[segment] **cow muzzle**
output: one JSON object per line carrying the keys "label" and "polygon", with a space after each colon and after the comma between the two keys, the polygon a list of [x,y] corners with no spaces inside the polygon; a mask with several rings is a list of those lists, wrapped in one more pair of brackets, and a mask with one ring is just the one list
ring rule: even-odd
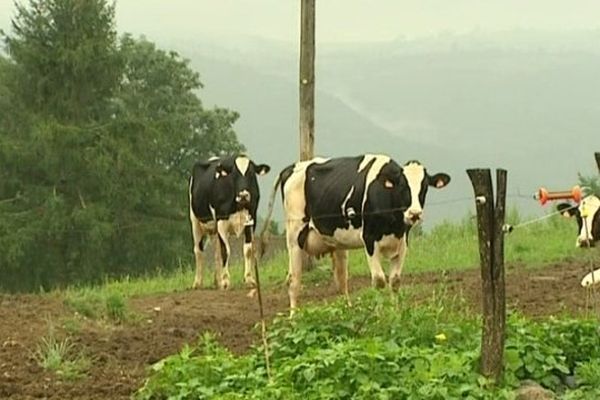
{"label": "cow muzzle", "polygon": [[423,216],[423,212],[422,210],[414,209],[410,209],[405,212],[404,216],[405,218],[405,222],[409,225],[414,225],[418,223],[422,220]]}
{"label": "cow muzzle", "polygon": [[249,204],[251,199],[251,194],[246,190],[244,190],[239,192],[235,199],[236,203],[240,205],[245,205]]}

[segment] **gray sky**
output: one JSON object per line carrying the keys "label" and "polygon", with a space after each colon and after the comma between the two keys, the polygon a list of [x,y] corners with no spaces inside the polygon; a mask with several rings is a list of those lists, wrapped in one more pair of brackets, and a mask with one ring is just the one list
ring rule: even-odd
{"label": "gray sky", "polygon": [[[412,37],[434,34],[443,31],[462,33],[478,29],[488,31],[516,29],[564,30],[600,28],[600,1],[595,0],[332,0],[317,0],[317,38],[322,42],[341,42],[389,40],[401,35]],[[297,41],[300,0],[117,0],[117,18],[119,30],[138,34],[178,36],[201,35],[254,36],[287,41]],[[7,28],[13,11],[13,0],[0,0],[0,28]]]}

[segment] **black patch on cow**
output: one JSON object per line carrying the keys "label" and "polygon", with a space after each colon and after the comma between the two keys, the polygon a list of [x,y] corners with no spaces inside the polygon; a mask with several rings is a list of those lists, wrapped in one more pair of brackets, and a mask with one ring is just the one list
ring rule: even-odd
{"label": "black patch on cow", "polygon": [[597,210],[592,221],[592,228],[591,226],[593,240],[596,242],[600,241],[600,209],[598,210]]}
{"label": "black patch on cow", "polygon": [[[197,162],[192,169],[191,186],[191,207],[195,216],[203,223],[213,220],[211,206],[215,211],[216,220],[228,219],[230,215],[242,209],[247,209],[251,216],[255,220],[260,197],[260,193],[256,175],[257,166],[250,160],[246,173],[242,175],[235,165],[235,160],[240,156],[231,156],[205,161]],[[250,193],[250,201],[241,205],[236,203],[236,195],[245,190]],[[261,165],[260,169],[266,170],[269,166]]]}
{"label": "black patch on cow", "polygon": [[254,223],[253,225],[246,225],[244,228],[244,242],[245,244],[252,243],[254,227]]}
{"label": "black patch on cow", "polygon": [[201,251],[204,251],[206,243],[207,236],[205,234],[200,240],[198,244]]}
{"label": "black patch on cow", "polygon": [[320,233],[331,237],[337,228],[349,228],[351,223],[354,228],[362,226],[361,213],[362,203],[365,187],[366,175],[373,164],[374,159],[369,162],[365,168],[358,173],[359,167],[365,156],[358,157],[348,157],[332,159],[323,163],[310,165],[306,171],[305,191],[306,201],[305,215],[312,219],[315,226]]}
{"label": "black patch on cow", "polygon": [[279,176],[281,195],[283,201],[284,197],[284,188],[285,184],[289,178],[293,173],[294,167],[295,169],[295,164],[293,164],[286,167],[280,172]]}
{"label": "black patch on cow", "polygon": [[373,256],[374,246],[374,242],[381,240],[386,235],[393,235],[399,239],[407,232],[408,228],[404,221],[404,212],[410,206],[411,200],[410,190],[402,169],[396,162],[392,161],[383,166],[375,180],[369,185],[367,193],[367,200],[364,207],[363,227],[363,239],[365,243],[368,254]]}
{"label": "black patch on cow", "polygon": [[299,232],[298,237],[298,244],[301,249],[305,249],[305,247],[308,237],[309,231],[310,233],[310,228],[308,224],[303,226],[302,230]]}

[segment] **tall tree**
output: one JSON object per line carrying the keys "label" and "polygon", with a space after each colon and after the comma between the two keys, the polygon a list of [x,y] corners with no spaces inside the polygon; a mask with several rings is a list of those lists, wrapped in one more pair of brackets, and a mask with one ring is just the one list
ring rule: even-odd
{"label": "tall tree", "polygon": [[114,20],[115,6],[106,0],[29,0],[28,6],[15,2],[17,13],[12,22],[12,35],[5,37],[8,52],[13,60],[20,66],[21,94],[25,103],[33,110],[63,121],[79,121],[97,117],[103,103],[111,94],[120,76],[121,66],[119,61]]}
{"label": "tall tree", "polygon": [[11,100],[0,99],[0,188],[0,288],[27,290],[81,281],[98,280],[107,275],[140,274],[157,267],[173,267],[183,254],[191,256],[189,227],[186,221],[187,175],[193,160],[199,157],[241,150],[232,127],[239,114],[223,108],[205,110],[196,93],[202,87],[199,77],[177,53],[159,50],[151,42],[126,35],[119,41],[114,33],[114,6],[102,0],[30,0],[29,7],[18,5],[12,36],[4,35],[10,60],[0,59],[0,94],[6,93]]}

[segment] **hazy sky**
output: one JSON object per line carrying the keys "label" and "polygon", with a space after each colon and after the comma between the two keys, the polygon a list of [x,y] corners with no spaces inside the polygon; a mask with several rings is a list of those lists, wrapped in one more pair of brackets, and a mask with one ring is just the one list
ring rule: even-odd
{"label": "hazy sky", "polygon": [[[317,0],[317,39],[323,42],[373,41],[392,39],[400,35],[410,37],[433,34],[441,31],[466,32],[477,29],[494,31],[519,28],[549,30],[600,29],[600,0],[359,0]],[[117,0],[117,18],[119,30],[153,35],[160,33],[171,36],[181,36],[211,34],[232,36],[249,35],[288,41],[297,41],[300,0]],[[13,0],[0,0],[0,28],[7,28],[13,11]]]}

